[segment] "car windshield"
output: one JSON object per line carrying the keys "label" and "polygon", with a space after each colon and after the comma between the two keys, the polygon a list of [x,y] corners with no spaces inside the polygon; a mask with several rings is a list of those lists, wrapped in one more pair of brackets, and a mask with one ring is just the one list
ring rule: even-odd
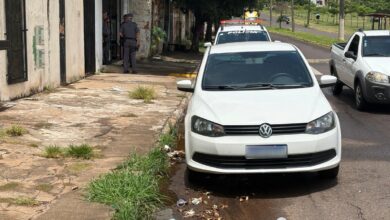
{"label": "car windshield", "polygon": [[236,42],[257,41],[269,41],[268,34],[264,31],[260,31],[252,30],[250,31],[233,31],[223,32],[219,33],[217,40],[217,44],[231,43]]}
{"label": "car windshield", "polygon": [[205,90],[250,90],[273,89],[286,89],[310,87],[314,85],[308,70],[300,54],[296,51],[279,51],[277,52],[248,52],[234,53],[210,54],[207,63],[203,78],[202,87]]}
{"label": "car windshield", "polygon": [[371,37],[365,37],[363,41],[363,56],[368,57],[390,57],[390,36],[373,36]]}

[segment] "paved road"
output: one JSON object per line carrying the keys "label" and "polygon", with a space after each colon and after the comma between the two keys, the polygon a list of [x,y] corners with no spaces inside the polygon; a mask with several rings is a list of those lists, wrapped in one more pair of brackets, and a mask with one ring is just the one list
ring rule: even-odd
{"label": "paved road", "polygon": [[[178,165],[174,171],[171,180],[170,188],[178,197],[187,199],[204,196],[203,192],[212,192],[207,204],[195,206],[191,205],[185,207],[182,211],[194,208],[197,214],[212,209],[212,204],[229,206],[224,209],[219,208],[218,212],[226,219],[276,219],[281,216],[290,219],[343,219],[390,219],[390,107],[384,106],[376,106],[367,112],[358,112],[353,106],[353,93],[346,88],[340,97],[333,97],[327,88],[324,92],[336,111],[340,119],[343,136],[343,157],[338,181],[323,180],[314,174],[260,175],[210,176],[206,177],[196,184],[188,183],[185,176],[185,167],[184,163]],[[329,56],[323,48],[308,45],[284,38],[283,41],[295,43],[301,49],[307,58],[325,58]],[[176,219],[180,219],[182,214],[172,205]],[[325,63],[315,67],[321,70],[328,71]],[[248,201],[240,202],[239,196],[248,196]]]}

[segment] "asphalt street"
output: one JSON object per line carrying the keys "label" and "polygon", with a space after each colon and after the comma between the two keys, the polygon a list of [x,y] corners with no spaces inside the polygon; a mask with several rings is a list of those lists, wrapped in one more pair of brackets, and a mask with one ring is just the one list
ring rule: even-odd
{"label": "asphalt street", "polygon": [[[210,208],[210,204],[216,204],[219,208],[219,214],[225,219],[276,219],[284,216],[287,220],[294,219],[390,219],[390,106],[373,106],[369,111],[360,112],[355,109],[353,103],[353,92],[345,87],[343,92],[338,98],[331,95],[330,89],[323,89],[325,94],[337,113],[340,120],[343,138],[342,142],[343,146],[341,169],[337,180],[325,180],[320,178],[315,174],[256,175],[212,176],[207,176],[195,184],[187,182],[185,163],[178,164],[173,172],[169,189],[174,192],[177,198],[184,198],[188,199],[201,196],[206,192],[211,192],[209,200],[202,208],[190,205],[184,209],[193,209],[197,212],[204,212]],[[274,35],[272,39],[295,44],[303,52],[307,59],[330,59],[330,49],[310,45],[283,37]],[[312,64],[317,69],[325,74],[329,74],[328,63]],[[179,220],[183,215],[183,209],[178,210],[175,203],[172,207],[175,217]],[[239,201],[242,196],[247,199]]]}

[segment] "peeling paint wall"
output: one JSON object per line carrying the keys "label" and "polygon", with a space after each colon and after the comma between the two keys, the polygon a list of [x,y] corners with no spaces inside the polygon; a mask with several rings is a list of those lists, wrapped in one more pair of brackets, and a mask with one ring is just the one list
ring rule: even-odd
{"label": "peeling paint wall", "polygon": [[[28,30],[26,34],[26,39],[28,75],[28,81],[11,85],[8,85],[6,76],[7,74],[7,51],[0,51],[0,101],[4,101],[29,95],[33,93],[41,91],[46,87],[58,87],[60,84],[60,56],[59,33],[59,1],[47,0],[26,0],[26,25]],[[77,0],[66,0],[66,47],[67,61],[66,65],[67,71],[67,82],[73,82],[84,77],[85,73],[84,68],[84,49],[83,8],[83,1]],[[4,0],[0,0],[0,39],[4,40],[5,26],[5,21]]]}
{"label": "peeling paint wall", "polygon": [[96,69],[98,73],[103,64],[103,30],[102,32],[103,26],[103,14],[102,16],[103,10],[103,0],[95,0],[95,44],[96,64]]}

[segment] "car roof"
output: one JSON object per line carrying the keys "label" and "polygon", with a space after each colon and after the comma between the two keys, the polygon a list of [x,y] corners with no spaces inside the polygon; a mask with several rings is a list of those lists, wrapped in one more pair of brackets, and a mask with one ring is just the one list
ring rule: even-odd
{"label": "car roof", "polygon": [[370,30],[368,31],[364,31],[363,33],[367,36],[390,36],[390,31],[388,30]]}
{"label": "car roof", "polygon": [[253,42],[247,42],[229,43],[216,45],[211,47],[210,50],[210,54],[232,53],[243,52],[255,52],[276,51],[296,51],[297,49],[292,45],[287,43],[277,42],[251,41]]}
{"label": "car roof", "polygon": [[227,26],[220,27],[220,32],[222,32],[237,31],[242,30],[257,30],[266,31],[266,30],[263,26],[257,25],[229,25]]}

